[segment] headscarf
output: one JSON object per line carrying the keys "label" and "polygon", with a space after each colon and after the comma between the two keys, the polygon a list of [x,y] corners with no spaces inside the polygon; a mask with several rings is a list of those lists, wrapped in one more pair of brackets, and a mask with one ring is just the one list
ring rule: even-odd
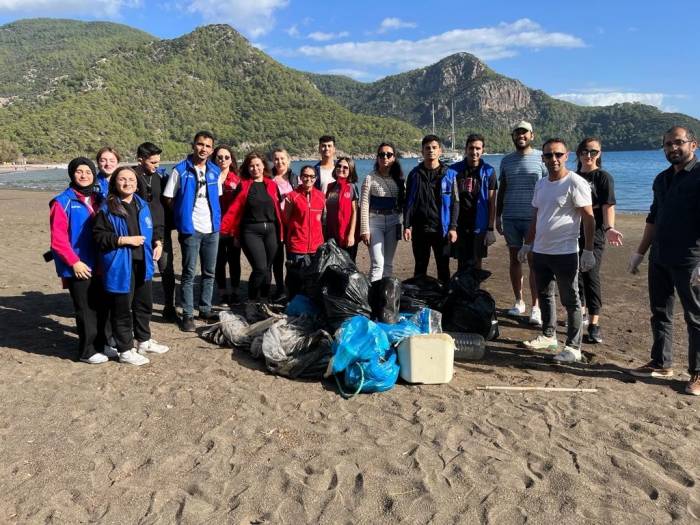
{"label": "headscarf", "polygon": [[[70,161],[68,165],[68,174],[70,178],[70,188],[84,196],[89,197],[92,195],[96,181],[96,168],[93,162],[89,159],[85,157],[77,157]],[[75,172],[79,166],[84,165],[89,167],[93,175],[93,183],[88,186],[80,186],[75,179]]]}

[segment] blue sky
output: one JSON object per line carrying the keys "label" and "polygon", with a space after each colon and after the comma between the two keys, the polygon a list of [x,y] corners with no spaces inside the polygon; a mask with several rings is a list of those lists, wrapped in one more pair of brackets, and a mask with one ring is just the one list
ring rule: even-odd
{"label": "blue sky", "polygon": [[0,0],[0,23],[38,16],[114,21],[136,27],[162,38],[176,38],[208,23],[229,23],[276,60],[291,67],[312,72],[345,74],[364,82],[429,64],[458,51],[474,53],[496,71],[556,97],[586,105],[602,105],[626,101],[642,101],[666,111],[680,111],[700,119],[700,73],[696,15],[693,2],[667,4],[645,1],[530,2],[500,1],[469,2],[464,0],[423,2],[350,0],[326,3],[297,0]]}

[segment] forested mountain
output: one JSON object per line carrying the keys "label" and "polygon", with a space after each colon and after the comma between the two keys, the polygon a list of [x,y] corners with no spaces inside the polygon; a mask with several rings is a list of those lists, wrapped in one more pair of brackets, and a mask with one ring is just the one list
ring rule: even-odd
{"label": "forested mountain", "polygon": [[174,159],[188,151],[192,134],[201,128],[213,131],[219,141],[229,143],[241,154],[252,149],[283,145],[294,154],[313,155],[320,135],[327,133],[336,135],[339,149],[350,154],[370,153],[381,140],[391,139],[400,149],[418,152],[421,135],[431,130],[431,108],[434,103],[437,132],[449,141],[451,105],[454,100],[457,146],[460,150],[467,132],[480,131],[486,135],[489,152],[511,150],[509,132],[513,124],[524,118],[534,123],[538,139],[558,135],[574,143],[586,134],[601,135],[607,149],[645,149],[659,147],[661,133],[673,124],[686,124],[699,129],[700,122],[685,115],[663,113],[650,106],[632,103],[591,109],[564,102],[494,72],[477,58],[462,52],[430,66],[365,84],[343,77],[303,73],[283,66],[252,45],[229,25],[207,25],[177,39],[163,40],[120,24],[63,20],[34,19],[0,26],[0,151],[19,151],[30,160],[62,160],[76,154],[90,154],[108,143],[131,155],[138,144],[146,139],[162,145],[165,158]]}
{"label": "forested mountain", "polygon": [[436,132],[449,141],[451,133],[452,102],[454,106],[457,147],[460,148],[467,134],[478,131],[485,134],[490,151],[507,151],[513,148],[509,134],[514,124],[524,119],[533,123],[538,140],[555,136],[561,137],[574,144],[584,136],[596,135],[602,138],[607,149],[624,150],[652,149],[660,147],[661,133],[674,124],[687,125],[700,130],[700,121],[683,114],[663,113],[654,107],[637,103],[629,103],[603,107],[584,107],[556,99],[539,90],[530,89],[519,81],[498,74],[477,58],[467,53],[458,53],[445,58],[433,65],[396,75],[389,76],[369,84],[338,76],[307,74],[321,92],[333,98],[356,113],[400,118],[426,131],[432,129],[432,108],[434,104]]}

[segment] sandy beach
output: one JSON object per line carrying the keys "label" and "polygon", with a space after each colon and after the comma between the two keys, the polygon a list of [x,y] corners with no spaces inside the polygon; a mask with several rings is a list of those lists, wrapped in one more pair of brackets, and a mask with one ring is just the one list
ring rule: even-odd
{"label": "sandy beach", "polygon": [[[48,192],[0,191],[0,399],[0,523],[103,523],[107,524],[214,523],[527,523],[689,523],[700,519],[700,417],[700,399],[684,395],[687,340],[679,304],[676,311],[676,377],[671,380],[635,380],[623,371],[647,361],[650,337],[645,264],[641,275],[631,276],[624,271],[630,250],[640,239],[643,215],[619,215],[618,227],[625,235],[625,248],[607,248],[603,269],[603,345],[583,345],[587,363],[557,366],[548,354],[525,351],[518,342],[536,336],[536,328],[500,315],[501,338],[491,343],[485,361],[457,363],[453,380],[447,385],[411,385],[400,382],[389,392],[342,399],[333,382],[287,380],[267,373],[263,364],[238,351],[216,347],[161,320],[160,281],[155,282],[153,337],[172,348],[143,368],[111,363],[93,366],[75,362],[76,337],[71,303],[51,265],[40,256],[49,246]],[[501,237],[484,264],[494,275],[484,284],[502,311],[512,305],[505,244]],[[596,388],[596,393],[496,392],[476,389],[488,385]],[[410,277],[413,265],[409,243],[401,243],[396,266],[400,278]],[[360,247],[359,269],[368,270],[367,250]]]}

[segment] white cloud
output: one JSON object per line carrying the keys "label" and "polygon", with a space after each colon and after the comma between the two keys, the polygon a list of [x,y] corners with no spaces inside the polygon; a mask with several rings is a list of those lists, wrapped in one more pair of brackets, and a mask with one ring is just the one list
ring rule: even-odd
{"label": "white cloud", "polygon": [[519,48],[533,48],[538,49],[550,47],[577,48],[586,45],[580,38],[568,34],[557,32],[549,33],[543,30],[540,25],[528,19],[521,19],[511,23],[502,23],[497,26],[473,29],[457,29],[424,39],[414,40],[351,42],[319,46],[302,46],[296,51],[305,56],[342,62],[388,67],[403,70],[429,65],[448,55],[459,52],[469,52],[485,60],[492,60],[516,55]]}
{"label": "white cloud", "polygon": [[353,69],[345,68],[338,68],[334,69],[331,69],[326,72],[329,74],[346,76],[357,80],[366,79],[372,78],[372,75],[365,71]]}
{"label": "white cloud", "polygon": [[333,33],[321,32],[319,31],[308,34],[308,38],[312,40],[321,42],[322,41],[327,41],[342,38],[349,36],[349,32],[345,31],[337,33]]}
{"label": "white cloud", "polygon": [[556,98],[577,104],[587,106],[607,106],[620,103],[631,102],[638,102],[654,106],[660,109],[665,109],[664,100],[666,96],[662,93],[641,93],[617,91],[601,91],[597,92],[587,90],[583,92],[558,94],[552,95]]}
{"label": "white cloud", "polygon": [[275,22],[274,15],[275,11],[288,5],[288,0],[230,0],[223,2],[216,0],[191,0],[187,8],[189,12],[200,14],[206,23],[228,23],[244,34],[254,38],[264,35],[274,27]]}
{"label": "white cloud", "polygon": [[404,21],[398,18],[394,17],[384,18],[381,23],[379,29],[376,31],[379,33],[385,33],[389,31],[404,28],[414,28],[418,25],[413,22]]}
{"label": "white cloud", "polygon": [[286,30],[286,33],[291,37],[296,38],[300,36],[300,33],[297,25],[295,24]]}
{"label": "white cloud", "polygon": [[137,7],[141,4],[139,0],[0,0],[0,12],[25,13],[48,15],[88,15],[96,18],[103,17],[119,17],[122,9]]}

